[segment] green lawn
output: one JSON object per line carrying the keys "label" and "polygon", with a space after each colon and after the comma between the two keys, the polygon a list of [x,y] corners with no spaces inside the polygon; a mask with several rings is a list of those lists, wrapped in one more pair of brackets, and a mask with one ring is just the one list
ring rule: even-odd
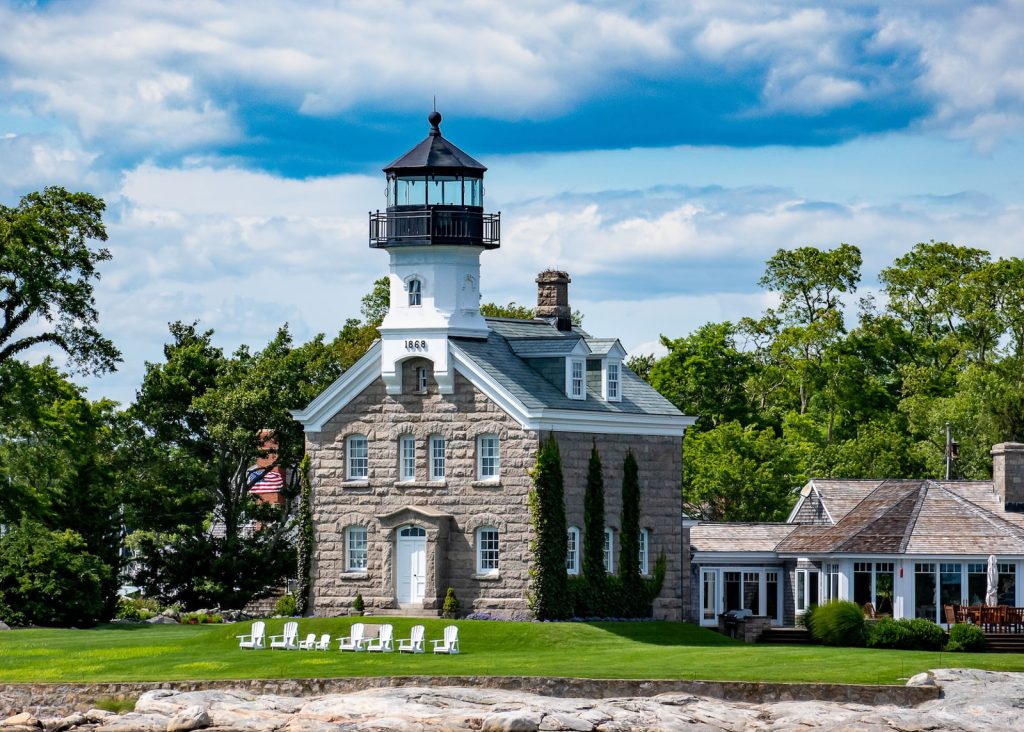
{"label": "green lawn", "polygon": [[[960,654],[741,644],[686,623],[525,623],[460,620],[461,656],[350,653],[330,652],[239,650],[234,635],[248,632],[249,624],[191,626],[109,625],[87,630],[31,629],[0,633],[0,682],[179,680],[394,675],[513,675],[606,678],[650,678],[890,684],[932,667],[968,666],[996,670],[1024,671],[1024,654]],[[319,618],[300,621],[301,637],[310,632],[346,635],[352,618]],[[440,637],[444,620],[382,619],[395,625],[397,639],[407,636],[408,627],[416,623],[426,624],[428,640]],[[268,634],[280,633],[284,620],[268,620]]]}

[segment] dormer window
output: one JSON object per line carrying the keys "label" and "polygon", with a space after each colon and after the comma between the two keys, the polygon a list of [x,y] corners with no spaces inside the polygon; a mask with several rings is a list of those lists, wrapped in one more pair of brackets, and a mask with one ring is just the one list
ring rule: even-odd
{"label": "dormer window", "polygon": [[408,281],[407,289],[408,291],[408,302],[410,307],[414,307],[421,306],[421,294],[422,286],[420,280],[415,278]]}
{"label": "dormer window", "polygon": [[571,399],[585,399],[585,361],[582,359],[570,359],[569,378],[569,385],[568,394]]}
{"label": "dormer window", "polygon": [[619,362],[610,360],[605,364],[604,383],[604,394],[606,401],[621,401],[621,366]]}

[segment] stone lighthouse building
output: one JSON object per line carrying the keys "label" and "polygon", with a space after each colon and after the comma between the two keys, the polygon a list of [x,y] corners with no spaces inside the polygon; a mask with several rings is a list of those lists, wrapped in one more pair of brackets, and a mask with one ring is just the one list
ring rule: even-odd
{"label": "stone lighthouse building", "polygon": [[[667,577],[654,615],[678,620],[682,616],[681,438],[692,421],[624,366],[625,351],[616,338],[596,338],[571,323],[567,273],[547,270],[537,277],[538,305],[533,321],[483,317],[480,312],[480,256],[500,244],[500,215],[484,213],[484,166],[441,136],[441,114],[432,113],[428,137],[387,167],[387,211],[370,214],[370,247],[388,253],[391,307],[380,328],[380,339],[346,373],[294,417],[304,425],[312,473],[315,544],[311,605],[317,616],[346,613],[358,592],[369,608],[414,614],[437,612],[450,585],[465,609],[515,617],[528,615],[530,521],[527,499],[539,445],[554,433],[562,453],[569,541],[566,551],[566,572],[580,572],[585,478],[591,448],[596,444],[606,471],[606,569],[616,572],[619,561],[636,561],[647,574],[660,554],[667,556]],[[638,557],[622,559],[618,547],[622,463],[628,448],[637,455],[641,485],[641,549]]]}

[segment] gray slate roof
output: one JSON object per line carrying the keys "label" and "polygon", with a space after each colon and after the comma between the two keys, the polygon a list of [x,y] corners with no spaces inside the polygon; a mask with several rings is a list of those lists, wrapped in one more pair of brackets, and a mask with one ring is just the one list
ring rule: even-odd
{"label": "gray slate roof", "polygon": [[1006,511],[991,482],[945,482],[926,480],[821,481],[813,482],[835,523],[815,524],[700,524],[690,529],[693,548],[704,552],[771,551],[788,555],[861,555],[880,554],[927,555],[1024,555],[1024,514]]}
{"label": "gray slate roof", "polygon": [[605,402],[599,393],[588,387],[586,400],[574,400],[566,396],[564,384],[554,384],[516,352],[529,348],[523,339],[542,339],[546,347],[562,338],[570,349],[582,337],[590,337],[586,332],[575,328],[569,332],[561,332],[544,320],[516,320],[501,318],[486,318],[490,332],[487,340],[468,338],[452,338],[451,342],[476,363],[529,409],[560,409],[593,412],[671,416],[683,416],[679,410],[649,385],[624,366],[621,371],[622,387],[622,400],[618,402]]}

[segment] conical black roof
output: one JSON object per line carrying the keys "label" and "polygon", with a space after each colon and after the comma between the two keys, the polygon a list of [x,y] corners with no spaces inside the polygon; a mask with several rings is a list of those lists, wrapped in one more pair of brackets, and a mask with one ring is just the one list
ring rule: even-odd
{"label": "conical black roof", "polygon": [[417,173],[426,174],[431,170],[436,170],[438,174],[465,174],[481,176],[486,167],[440,135],[441,114],[435,111],[428,118],[431,124],[430,134],[412,149],[383,169],[385,173]]}

